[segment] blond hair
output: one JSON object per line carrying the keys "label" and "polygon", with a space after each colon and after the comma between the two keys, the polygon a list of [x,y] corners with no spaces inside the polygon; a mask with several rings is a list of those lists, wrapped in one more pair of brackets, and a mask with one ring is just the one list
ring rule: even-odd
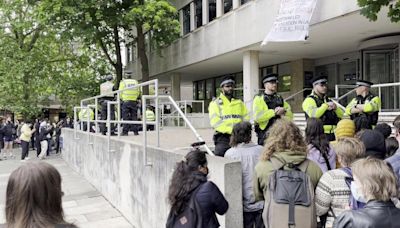
{"label": "blond hair", "polygon": [[361,159],[353,164],[352,167],[353,175],[361,182],[363,192],[367,200],[376,200],[385,202],[390,201],[392,197],[398,198],[397,179],[392,168],[384,161],[373,157],[369,157],[364,159]]}
{"label": "blond hair", "polygon": [[366,150],[364,144],[358,139],[356,138],[345,137],[338,139],[337,143],[335,146],[335,151],[338,157],[340,157],[340,161],[343,166],[348,167],[355,161],[358,159],[365,157],[365,152]]}
{"label": "blond hair", "polygon": [[307,147],[304,141],[304,139],[299,128],[292,122],[285,119],[278,119],[271,127],[268,132],[268,136],[265,142],[264,150],[261,156],[261,160],[265,161],[270,159],[273,154],[277,152],[283,152],[288,151],[295,152],[306,155],[307,153]]}

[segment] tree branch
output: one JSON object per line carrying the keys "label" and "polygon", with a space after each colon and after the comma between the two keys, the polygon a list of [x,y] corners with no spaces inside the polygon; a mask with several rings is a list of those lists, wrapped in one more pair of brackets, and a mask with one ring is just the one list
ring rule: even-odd
{"label": "tree branch", "polygon": [[109,62],[115,67],[116,66],[116,62],[115,64],[114,62],[111,58],[108,52],[107,48],[104,43],[102,39],[100,38],[102,37],[99,37],[97,38],[100,44],[100,46],[102,50],[106,56]]}
{"label": "tree branch", "polygon": [[41,30],[41,26],[37,26],[39,27],[35,29],[34,33],[30,42],[28,46],[27,51],[31,51],[33,48],[35,44],[39,37]]}

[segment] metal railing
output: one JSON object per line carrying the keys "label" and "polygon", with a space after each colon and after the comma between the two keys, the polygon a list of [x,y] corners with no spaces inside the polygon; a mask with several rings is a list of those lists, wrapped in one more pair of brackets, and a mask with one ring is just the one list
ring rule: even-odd
{"label": "metal railing", "polygon": [[[201,116],[190,116],[190,119],[195,118],[203,118],[203,126],[204,124],[205,105],[204,100],[183,100],[181,101],[175,101],[177,104],[180,110],[184,109],[183,110],[184,115],[189,119],[188,115],[188,111],[187,109],[189,104],[192,104],[192,111],[194,106],[193,104],[196,103],[200,103],[201,105]],[[180,123],[181,119],[177,109],[170,113],[166,114],[165,115],[163,106],[166,105],[171,105],[170,101],[165,103],[161,103],[159,104],[161,109],[161,127],[165,127],[165,120],[171,119],[177,121],[177,126],[180,126]],[[187,123],[185,121],[184,123],[184,127],[187,127]],[[183,105],[183,108],[181,108],[181,105]]]}
{"label": "metal railing", "polygon": [[[77,125],[78,121],[77,114],[77,110],[87,110],[94,107],[94,120],[90,120],[90,114],[87,112],[85,121],[81,120],[79,122],[82,130],[83,128],[83,122],[86,122],[87,127],[88,143],[93,144],[90,140],[90,130],[93,123],[98,130],[99,123],[107,125],[108,139],[108,152],[115,152],[111,148],[110,140],[111,138],[111,124],[117,124],[117,134],[119,139],[121,136],[121,124],[142,124],[143,140],[144,162],[146,166],[151,166],[147,159],[147,125],[154,125],[157,136],[157,147],[160,147],[160,119],[159,108],[155,108],[155,121],[147,121],[145,116],[146,110],[146,101],[149,99],[154,99],[155,107],[159,107],[159,99],[168,99],[170,103],[174,106],[182,117],[186,124],[192,131],[199,141],[204,141],[179,107],[172,97],[168,96],[162,96],[158,95],[158,79],[144,82],[131,87],[109,93],[88,98],[81,100],[80,106],[74,107],[74,136],[77,141]],[[121,93],[127,90],[138,89],[150,85],[154,85],[155,91],[155,95],[142,95],[142,108],[141,112],[142,116],[142,121],[134,120],[121,120]],[[98,115],[98,108],[99,100],[105,97],[116,96],[116,101],[107,101],[107,120],[99,120]],[[111,120],[111,106],[116,104],[115,110],[117,110],[116,120]],[[214,155],[206,144],[204,146],[206,150],[210,155]]]}
{"label": "metal railing", "polygon": [[[337,101],[339,101],[353,93],[355,91],[356,87],[355,85],[342,85],[339,84],[335,85],[335,96]],[[385,83],[372,85],[371,88],[378,88],[378,95],[381,99],[382,95],[382,88],[393,87],[395,87],[400,86],[400,82],[396,82],[394,83]],[[343,88],[349,88],[353,90],[351,90],[347,92],[343,95],[339,97],[339,89]],[[397,104],[398,102],[399,97],[395,95],[394,98],[394,104]]]}

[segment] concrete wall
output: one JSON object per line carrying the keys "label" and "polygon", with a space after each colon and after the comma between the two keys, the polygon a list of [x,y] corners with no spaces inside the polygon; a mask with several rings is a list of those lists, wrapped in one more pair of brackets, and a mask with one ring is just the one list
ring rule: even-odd
{"label": "concrete wall", "polygon": [[[86,133],[76,132],[79,139],[75,139],[73,130],[63,129],[64,148],[63,155],[64,160],[75,170],[82,175],[104,195],[128,220],[135,228],[155,228],[164,227],[169,209],[167,198],[169,181],[176,162],[182,159],[183,154],[150,147],[148,149],[148,159],[153,166],[144,166],[144,154],[141,146],[128,141],[120,140],[114,138],[110,141],[113,152],[108,151],[107,137],[99,135],[90,135]],[[217,157],[208,157],[208,163],[211,180],[216,183],[229,202],[229,210],[225,216],[219,218],[222,227],[237,228],[242,227],[242,204],[241,171],[240,163]]]}

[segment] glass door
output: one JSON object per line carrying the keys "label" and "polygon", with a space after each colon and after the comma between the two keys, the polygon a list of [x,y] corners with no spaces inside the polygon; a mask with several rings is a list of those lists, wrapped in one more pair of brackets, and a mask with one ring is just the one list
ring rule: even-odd
{"label": "glass door", "polygon": [[[398,68],[398,47],[394,49],[382,50],[366,51],[363,53],[364,61],[364,79],[372,82],[375,84],[399,82],[399,77],[398,70],[396,72],[396,67]],[[382,110],[387,111],[392,111],[399,107],[399,89],[394,87],[385,87],[381,89]],[[380,89],[376,88],[371,91],[377,95],[379,94],[379,90]]]}

